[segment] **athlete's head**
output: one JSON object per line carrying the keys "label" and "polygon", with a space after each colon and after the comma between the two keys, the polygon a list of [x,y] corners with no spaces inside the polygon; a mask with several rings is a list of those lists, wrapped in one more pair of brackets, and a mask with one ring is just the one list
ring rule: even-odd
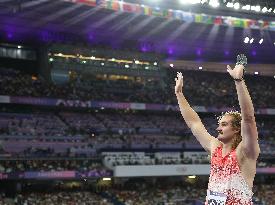
{"label": "athlete's head", "polygon": [[224,143],[232,143],[232,149],[235,149],[242,140],[241,131],[241,115],[239,112],[235,111],[229,111],[225,113],[224,113],[219,117],[218,118],[218,129],[217,127],[218,135],[218,140],[219,140]]}

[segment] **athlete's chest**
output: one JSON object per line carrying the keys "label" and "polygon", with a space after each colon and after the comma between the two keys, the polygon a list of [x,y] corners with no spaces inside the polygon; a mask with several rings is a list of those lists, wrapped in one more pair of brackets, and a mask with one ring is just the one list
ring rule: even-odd
{"label": "athlete's chest", "polygon": [[217,152],[213,154],[211,161],[211,170],[212,174],[217,173],[218,173],[221,175],[229,175],[235,173],[239,171],[239,168],[237,160],[235,151],[233,151],[229,153],[224,156],[222,154],[222,150],[218,150]]}

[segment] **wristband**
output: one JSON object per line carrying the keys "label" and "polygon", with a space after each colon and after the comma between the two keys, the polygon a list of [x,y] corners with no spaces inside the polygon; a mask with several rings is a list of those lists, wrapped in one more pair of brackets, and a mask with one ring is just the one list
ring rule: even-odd
{"label": "wristband", "polygon": [[241,79],[234,79],[234,81],[239,82],[243,81],[244,80],[243,76]]}

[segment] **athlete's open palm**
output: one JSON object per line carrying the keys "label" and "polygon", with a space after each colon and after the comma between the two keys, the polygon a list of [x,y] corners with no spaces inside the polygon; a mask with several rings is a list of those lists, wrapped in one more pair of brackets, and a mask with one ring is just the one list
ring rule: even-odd
{"label": "athlete's open palm", "polygon": [[182,93],[183,81],[183,76],[181,72],[177,72],[177,78],[175,78],[176,85],[175,86],[175,94],[177,94]]}

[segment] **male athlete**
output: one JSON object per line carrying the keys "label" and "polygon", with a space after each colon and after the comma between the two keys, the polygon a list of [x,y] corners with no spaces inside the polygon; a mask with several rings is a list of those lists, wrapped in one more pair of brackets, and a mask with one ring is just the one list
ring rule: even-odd
{"label": "male athlete", "polygon": [[256,172],[256,161],[260,152],[260,148],[258,142],[258,135],[254,113],[253,104],[243,77],[247,60],[244,55],[238,55],[236,65],[233,70],[228,64],[227,70],[235,84],[237,92],[239,104],[241,109],[241,113],[234,111],[227,112],[220,117],[218,121],[218,137],[216,138],[210,135],[205,128],[196,112],[191,107],[184,96],[182,89],[183,85],[183,77],[181,72],[177,74],[175,89],[175,93],[177,98],[181,113],[187,125],[191,130],[193,134],[205,150],[211,154],[211,167],[206,200],[206,205],[216,204],[223,205],[252,205],[252,191],[253,183]]}

